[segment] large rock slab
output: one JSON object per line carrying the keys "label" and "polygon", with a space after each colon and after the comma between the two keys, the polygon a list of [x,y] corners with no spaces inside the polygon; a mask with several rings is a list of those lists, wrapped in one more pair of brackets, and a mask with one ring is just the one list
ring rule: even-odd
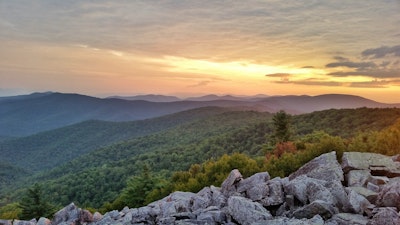
{"label": "large rock slab", "polygon": [[249,199],[243,197],[237,196],[233,196],[228,199],[228,211],[230,216],[236,221],[240,224],[247,225],[252,224],[256,222],[266,221],[273,218],[272,217],[271,213],[263,207],[260,203],[254,202]]}
{"label": "large rock slab", "polygon": [[338,162],[336,158],[336,152],[330,152],[315,158],[303,166],[298,170],[289,176],[289,180],[293,180],[297,177],[305,175],[311,178],[313,178],[328,181],[336,180],[343,181],[344,179],[343,172],[341,166]]}
{"label": "large rock slab", "polygon": [[370,170],[372,175],[394,177],[399,170],[397,163],[393,161],[392,157],[387,156],[375,153],[348,152],[344,152],[342,159],[342,168],[345,173],[347,173],[352,170]]}

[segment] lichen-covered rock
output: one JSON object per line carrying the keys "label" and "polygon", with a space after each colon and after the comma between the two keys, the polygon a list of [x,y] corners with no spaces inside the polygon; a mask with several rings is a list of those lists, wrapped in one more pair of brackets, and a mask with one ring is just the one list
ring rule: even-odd
{"label": "lichen-covered rock", "polygon": [[362,187],[349,187],[346,189],[350,189],[356,192],[366,198],[367,200],[373,204],[375,204],[376,200],[378,196],[378,193],[375,192],[366,188]]}
{"label": "lichen-covered rock", "polygon": [[309,204],[301,208],[300,208],[293,212],[293,216],[296,218],[311,218],[315,216],[315,215],[319,215],[323,217],[325,220],[330,218],[334,215],[340,212],[339,211],[339,210],[331,204],[327,202],[320,200],[315,200]]}
{"label": "lichen-covered rock", "polygon": [[71,204],[58,211],[57,214],[56,212],[52,221],[52,224],[55,225],[59,224],[63,222],[70,223],[74,223],[78,221],[80,213],[80,209],[73,203],[71,203]]}
{"label": "lichen-covered rock", "polygon": [[304,175],[311,178],[323,180],[328,181],[336,180],[343,181],[344,177],[342,169],[336,158],[336,152],[330,152],[315,158],[301,167],[300,169],[293,173],[289,176],[289,180],[293,180],[297,177]]}
{"label": "lichen-covered rock", "polygon": [[222,183],[221,187],[221,191],[225,196],[229,196],[237,192],[237,185],[243,178],[242,174],[237,169],[233,169],[235,170],[232,170],[227,179]]}
{"label": "lichen-covered rock", "polygon": [[338,213],[340,214],[336,214],[324,224],[329,225],[365,225],[369,222],[368,218],[358,214],[344,213]]}
{"label": "lichen-covered rock", "polygon": [[348,172],[345,177],[347,185],[348,186],[365,186],[365,185],[368,181],[369,180],[371,175],[369,170],[352,170]]}
{"label": "lichen-covered rock", "polygon": [[285,197],[285,195],[283,189],[282,179],[278,178],[274,178],[274,179],[268,181],[267,184],[268,190],[267,195],[262,198],[260,202],[261,203],[265,206],[276,206],[281,204],[284,203]]}
{"label": "lichen-covered rock", "polygon": [[304,176],[297,177],[289,182],[284,188],[286,194],[295,196],[303,205],[305,205],[310,202],[317,200],[321,200],[328,203],[332,205],[336,205],[337,201],[330,191],[324,186],[328,183],[326,181],[312,178],[302,175]]}
{"label": "lichen-covered rock", "polygon": [[324,221],[322,217],[318,215],[317,215],[310,219],[302,219],[292,218],[282,217],[276,218],[269,220],[266,222],[255,223],[252,225],[324,225]]}
{"label": "lichen-covered rock", "polygon": [[348,152],[343,153],[342,162],[342,167],[344,172],[347,173],[351,170],[374,170],[373,168],[377,166],[379,166],[379,170],[383,168],[387,171],[397,171],[397,164],[393,161],[391,157],[375,153]]}
{"label": "lichen-covered rock", "polygon": [[399,225],[400,223],[400,216],[399,214],[394,207],[386,207],[384,208],[376,208],[375,211],[376,211],[374,216],[373,217],[367,224],[368,225]]}
{"label": "lichen-covered rock", "polygon": [[237,196],[231,196],[228,200],[228,211],[230,216],[236,221],[240,224],[247,225],[252,224],[256,222],[267,221],[265,220],[273,219],[271,213],[263,207],[260,203],[254,202],[249,199],[243,197]]}
{"label": "lichen-covered rock", "polygon": [[8,220],[0,219],[0,225],[12,225],[12,220]]}
{"label": "lichen-covered rock", "polygon": [[363,196],[358,193],[353,189],[349,188],[346,189],[346,190],[348,198],[348,204],[349,202],[348,209],[352,212],[357,214],[361,214],[361,215],[367,212],[368,208],[372,207],[371,206],[371,203]]}
{"label": "lichen-covered rock", "polygon": [[256,185],[265,184],[270,178],[270,176],[268,172],[261,172],[255,174],[250,177],[240,181],[237,186],[237,192],[241,193],[246,191],[252,188]]}
{"label": "lichen-covered rock", "polygon": [[384,186],[383,187],[379,194],[377,198],[376,204],[379,206],[384,207],[396,207],[398,211],[399,209],[400,211],[400,179],[398,178],[396,179],[392,179],[389,183]]}
{"label": "lichen-covered rock", "polygon": [[19,220],[15,220],[13,221],[13,225],[36,225],[37,222],[36,219],[34,219],[30,221]]}

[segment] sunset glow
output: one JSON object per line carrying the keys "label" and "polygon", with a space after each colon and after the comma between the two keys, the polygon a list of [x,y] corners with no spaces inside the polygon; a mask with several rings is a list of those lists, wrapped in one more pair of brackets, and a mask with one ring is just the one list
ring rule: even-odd
{"label": "sunset glow", "polygon": [[216,94],[251,95],[255,94],[278,95],[292,94],[297,95],[313,95],[329,93],[353,94],[384,102],[400,102],[400,66],[400,3],[396,1],[379,2],[374,0],[345,2],[329,1],[320,2],[300,1],[232,1],[200,3],[196,1],[135,1],[131,2],[102,0],[94,2],[78,1],[58,2],[20,0],[22,1],[0,1],[0,96],[47,91],[74,92],[103,97],[110,95],[161,94],[185,96]]}

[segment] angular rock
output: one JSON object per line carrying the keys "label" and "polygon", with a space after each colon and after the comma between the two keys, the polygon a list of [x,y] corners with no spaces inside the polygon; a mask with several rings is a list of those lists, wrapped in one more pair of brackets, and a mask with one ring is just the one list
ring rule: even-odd
{"label": "angular rock", "polygon": [[210,222],[208,223],[210,224],[214,224],[212,223],[220,224],[224,223],[226,220],[226,213],[220,210],[215,207],[211,207],[206,209],[197,216],[197,220]]}
{"label": "angular rock", "polygon": [[274,179],[268,181],[267,183],[268,191],[267,195],[263,197],[263,198],[260,202],[265,206],[274,206],[282,204],[285,200],[285,195],[283,191],[282,179],[278,178],[274,178]]}
{"label": "angular rock", "polygon": [[125,215],[126,221],[127,223],[128,221],[131,223],[138,223],[145,222],[150,223],[150,221],[155,221],[155,218],[156,216],[152,208],[148,206],[144,206],[146,207],[142,207],[130,210],[130,212]]}
{"label": "angular rock", "polygon": [[0,219],[0,225],[12,225],[12,220],[6,220]]}
{"label": "angular rock", "polygon": [[327,225],[331,224],[340,225],[365,225],[367,224],[369,220],[365,217],[361,215],[348,213],[338,213],[340,214],[335,214],[332,218],[327,221],[326,222]]}
{"label": "angular rock", "polygon": [[375,192],[366,188],[362,187],[349,187],[346,189],[350,189],[356,192],[366,198],[370,203],[375,204],[376,201],[378,196],[378,193]]}
{"label": "angular rock", "polygon": [[374,184],[370,182],[368,182],[367,185],[367,189],[372,191],[378,193],[380,192],[380,188],[379,186]]}
{"label": "angular rock", "polygon": [[269,211],[264,208],[260,203],[254,202],[246,198],[238,196],[231,196],[228,200],[228,211],[230,216],[236,221],[240,224],[247,225],[257,222],[265,221],[273,218]]}
{"label": "angular rock", "polygon": [[347,186],[353,187],[351,186],[365,186],[365,185],[370,178],[371,175],[369,170],[352,170],[348,172],[345,177],[346,179]]}
{"label": "angular rock", "polygon": [[368,182],[372,183],[376,185],[384,185],[388,183],[389,183],[390,179],[388,177],[384,176],[370,176],[370,179],[369,177]]}
{"label": "angular rock", "polygon": [[265,183],[261,183],[259,184],[255,184],[250,188],[246,191],[246,197],[254,201],[259,201],[261,200],[269,194],[269,188],[267,184]]}
{"label": "angular rock", "polygon": [[348,203],[349,201],[348,209],[351,211],[347,211],[352,213],[361,214],[366,213],[371,206],[371,203],[363,196],[357,193],[354,189],[348,188],[346,189],[348,196]]}
{"label": "angular rock", "polygon": [[336,152],[330,152],[315,158],[301,167],[300,169],[293,173],[289,176],[289,180],[292,180],[300,176],[305,175],[308,177],[328,181],[336,180],[343,181],[344,179],[343,172],[341,167],[336,158]]}
{"label": "angular rock", "polygon": [[147,206],[150,208],[142,208],[145,209],[151,213],[158,215],[157,219],[158,218],[165,218],[170,217],[175,214],[185,212],[190,212],[191,210],[191,206],[192,200],[196,195],[196,194],[189,192],[181,192],[177,191],[164,198],[149,205]]}
{"label": "angular rock", "polygon": [[342,167],[344,172],[347,173],[351,170],[371,170],[371,175],[379,175],[374,173],[374,171],[382,170],[389,171],[393,171],[393,172],[398,170],[396,163],[392,159],[392,158],[387,156],[375,153],[348,152],[344,152],[342,159]]}
{"label": "angular rock", "polygon": [[211,206],[212,202],[212,193],[210,187],[205,187],[196,194],[192,199],[192,205],[191,210],[194,211],[201,210]]}
{"label": "angular rock", "polygon": [[293,214],[294,217],[299,219],[304,218],[311,218],[315,216],[315,215],[319,215],[325,219],[325,220],[330,218],[335,214],[339,213],[338,209],[331,204],[327,202],[320,200],[316,200],[311,203],[310,204],[296,210]]}
{"label": "angular rock", "polygon": [[15,219],[13,222],[13,225],[36,225],[37,221],[36,220],[28,221],[19,220]]}
{"label": "angular rock", "polygon": [[314,179],[303,175],[303,176],[298,177],[288,183],[284,188],[286,194],[295,196],[303,205],[305,205],[316,200],[321,200],[328,203],[332,205],[337,205],[337,200],[332,194],[329,189],[324,186],[328,183],[323,180]]}
{"label": "angular rock", "polygon": [[58,212],[54,214],[54,217],[52,221],[52,224],[55,225],[59,224],[63,222],[70,223],[74,223],[78,221],[80,213],[80,209],[77,207],[76,207],[74,203],[71,203],[71,204],[58,211]]}
{"label": "angular rock", "polygon": [[236,169],[235,169],[231,171],[227,179],[222,183],[221,187],[221,191],[225,196],[229,196],[238,191],[236,186],[243,178],[242,174]]}
{"label": "angular rock", "polygon": [[51,223],[51,221],[49,219],[42,217],[40,218],[39,219],[36,225],[50,225]]}
{"label": "angular rock", "polygon": [[260,223],[255,223],[252,225],[324,225],[324,221],[322,217],[318,215],[317,215],[310,219],[303,219],[289,218],[285,217],[275,218],[270,220],[269,219],[267,223],[264,222]]}
{"label": "angular rock", "polygon": [[400,223],[400,218],[399,214],[396,210],[396,208],[386,207],[384,208],[376,208],[376,213],[373,217],[367,224],[368,225],[399,225]]}
{"label": "angular rock", "polygon": [[226,206],[227,204],[227,198],[226,196],[222,194],[221,190],[222,189],[214,186],[211,186],[210,188],[212,195],[212,201],[211,205],[213,206],[217,206],[218,208],[222,208]]}
{"label": "angular rock", "polygon": [[265,184],[270,178],[270,176],[268,172],[261,172],[255,174],[250,177],[240,181],[237,186],[237,192],[241,193],[246,191],[252,188],[256,185]]}
{"label": "angular rock", "polygon": [[376,203],[378,206],[387,207],[396,207],[398,211],[399,209],[400,211],[400,179],[392,179],[389,183],[382,187],[382,189],[379,193]]}
{"label": "angular rock", "polygon": [[100,221],[103,217],[103,215],[101,213],[97,212],[96,211],[93,215],[93,218],[94,222]]}

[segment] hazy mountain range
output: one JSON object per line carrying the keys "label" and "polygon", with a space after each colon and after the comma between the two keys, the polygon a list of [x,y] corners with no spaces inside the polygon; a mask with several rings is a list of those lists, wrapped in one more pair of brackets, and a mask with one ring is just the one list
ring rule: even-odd
{"label": "hazy mountain range", "polygon": [[47,92],[18,96],[0,97],[0,137],[24,136],[73,124],[88,120],[121,121],[131,121],[152,118],[192,109],[211,106],[228,107],[239,109],[274,112],[284,110],[292,114],[298,114],[334,108],[338,109],[345,108],[352,108],[367,107],[371,108],[400,107],[400,104],[389,104],[381,103],[357,96],[349,95],[332,94],[315,96],[267,96],[263,95],[238,97],[228,95],[224,96],[210,95],[195,98],[181,99],[173,96],[153,95],[144,95],[125,97],[114,96],[106,98],[99,98],[77,94],[71,94]]}

